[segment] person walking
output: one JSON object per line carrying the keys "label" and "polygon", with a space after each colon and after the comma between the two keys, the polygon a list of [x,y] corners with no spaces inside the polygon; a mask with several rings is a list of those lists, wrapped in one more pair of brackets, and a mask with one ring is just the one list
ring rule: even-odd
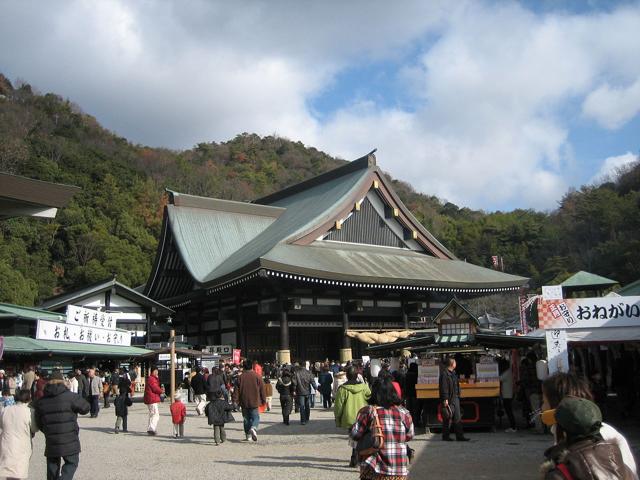
{"label": "person walking", "polygon": [[206,404],[206,400],[207,384],[204,376],[200,367],[196,367],[196,374],[192,377],[191,382],[191,387],[193,390],[194,399],[196,403],[196,412],[199,416],[204,414],[204,409]]}
{"label": "person walking", "polygon": [[447,357],[444,362],[444,367],[439,379],[439,395],[441,404],[442,420],[443,427],[442,430],[442,437],[443,441],[453,441],[450,437],[450,431],[453,425],[457,441],[468,441],[469,439],[464,436],[461,420],[460,400],[459,402],[460,392],[459,380],[455,371],[456,365],[456,360],[452,357]]}
{"label": "person walking", "polygon": [[231,414],[232,407],[224,398],[223,390],[219,390],[214,393],[214,399],[208,403],[205,409],[205,412],[208,418],[208,424],[213,426],[214,441],[216,446],[226,441],[225,424]]}
{"label": "person walking", "polygon": [[158,405],[161,401],[161,396],[164,392],[159,380],[157,367],[152,367],[149,375],[146,380],[143,401],[147,405],[149,413],[148,426],[147,433],[150,435],[156,435],[157,427],[159,419],[159,410]]}
{"label": "person walking", "polygon": [[401,404],[402,400],[397,394],[390,377],[376,379],[373,384],[368,406],[361,409],[358,414],[350,433],[351,438],[356,442],[372,429],[374,424],[379,423],[381,428],[384,440],[382,447],[373,453],[360,455],[360,479],[367,480],[406,480],[408,476],[409,454],[410,449],[406,443],[414,437],[414,428],[411,415]]}
{"label": "person walking", "polygon": [[91,410],[90,418],[97,418],[100,408],[100,395],[103,391],[103,383],[101,379],[97,376],[94,368],[89,369],[88,387],[90,400]]}
{"label": "person walking", "polygon": [[264,384],[261,377],[252,369],[253,365],[248,359],[243,362],[243,371],[239,378],[237,387],[234,392],[234,396],[237,404],[241,407],[244,423],[245,440],[248,441],[250,437],[254,441],[258,441],[257,430],[260,419],[258,408],[266,403]]}
{"label": "person walking", "polygon": [[[350,430],[356,420],[359,411],[366,406],[371,395],[371,391],[366,383],[358,383],[358,371],[352,366],[348,368],[346,373],[347,381],[338,388],[334,406],[334,415],[337,427]],[[358,462],[357,452],[353,448],[350,463],[350,467],[355,467]]]}
{"label": "person walking", "polygon": [[88,382],[87,378],[80,369],[75,369],[75,376],[77,383],[77,393],[84,399],[88,401],[89,395]]}
{"label": "person walking", "polygon": [[[62,373],[56,371],[44,389],[43,397],[34,402],[37,423],[45,438],[45,455],[47,459],[47,480],[72,480],[78,465],[81,448],[77,418],[78,414],[84,415],[90,412],[90,406],[88,402],[78,395],[72,393],[65,387]],[[65,463],[61,466],[63,459]]]}
{"label": "person walking", "polygon": [[325,364],[322,366],[322,370],[318,377],[318,381],[319,385],[318,389],[322,397],[323,408],[327,409],[331,408],[332,404],[332,397],[331,399],[333,380],[333,376],[329,369],[329,365]]}
{"label": "person walking", "polygon": [[170,407],[170,411],[172,418],[174,437],[177,438],[184,438],[184,425],[187,413],[186,411],[186,407],[181,400],[181,395],[178,393],[174,395],[174,401]]}
{"label": "person walking", "polygon": [[223,391],[223,396],[226,389],[224,379],[222,372],[218,367],[213,368],[211,373],[208,377],[206,381],[206,394],[208,400],[213,400],[217,391]]}
{"label": "person walking", "polygon": [[513,399],[513,376],[511,366],[509,361],[503,358],[498,362],[500,377],[499,376],[500,384],[500,392],[503,408],[508,418],[510,424],[509,428],[504,431],[507,433],[513,433],[517,431],[512,405]]}
{"label": "person walking", "polygon": [[128,417],[128,407],[132,405],[132,401],[129,395],[129,385],[123,385],[124,388],[119,388],[119,393],[114,400],[114,406],[116,417],[116,421],[114,433],[118,434],[121,427],[123,432],[128,432],[128,427],[127,423]]}
{"label": "person walking", "polygon": [[295,387],[292,382],[291,371],[287,368],[283,368],[282,373],[276,384],[276,389],[279,393],[283,420],[284,425],[289,425],[289,418],[292,410]]}
{"label": "person walking", "polygon": [[266,410],[267,412],[271,411],[273,392],[273,387],[270,381],[270,379],[266,374],[263,380],[264,382],[265,393],[266,403]]}
{"label": "person walking", "polygon": [[33,365],[25,368],[23,378],[23,384],[21,385],[21,389],[25,389],[31,391],[36,379],[35,369]]}
{"label": "person walking", "polygon": [[299,407],[301,421],[301,425],[306,425],[310,418],[310,398],[313,387],[314,391],[318,388],[314,378],[309,370],[303,366],[299,366],[295,371],[292,380],[294,385]]}
{"label": "person walking", "polygon": [[0,446],[0,477],[12,479],[19,479],[28,478],[29,463],[32,453],[32,438],[38,430],[35,413],[29,406],[31,399],[31,392],[27,390],[19,390],[15,395],[17,403],[9,408],[4,408],[0,414]]}

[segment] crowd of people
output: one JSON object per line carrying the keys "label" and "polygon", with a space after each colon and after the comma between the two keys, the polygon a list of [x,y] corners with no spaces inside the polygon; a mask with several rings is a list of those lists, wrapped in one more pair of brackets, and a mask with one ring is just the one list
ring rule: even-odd
{"label": "crowd of people", "polygon": [[[245,360],[241,365],[224,364],[211,370],[195,367],[185,378],[169,407],[175,438],[184,438],[188,402],[193,402],[195,416],[206,416],[215,445],[223,445],[227,439],[225,424],[235,420],[232,413],[241,412],[245,442],[257,442],[261,413],[272,409],[273,383],[279,395],[283,426],[290,425],[292,413],[298,414],[300,425],[309,425],[317,391],[322,399],[322,408],[333,411],[336,425],[350,439],[351,451],[350,467],[359,467],[359,478],[367,480],[407,479],[413,451],[409,444],[415,434],[415,382],[417,378],[415,364],[405,365],[393,372],[387,363],[374,377],[368,366],[349,363],[324,362],[274,366]],[[15,387],[0,370],[0,386],[3,394],[0,403],[0,477],[28,479],[31,439],[40,430],[45,436],[45,453],[48,479],[71,479],[78,467],[80,450],[77,416],[88,414],[94,418],[99,414],[101,401],[104,409],[114,407],[115,418],[114,433],[127,432],[135,374],[123,368],[100,372],[93,368],[71,372],[65,376],[60,370],[49,373],[28,368],[15,381]],[[538,418],[552,434],[553,444],[544,453],[545,460],[541,468],[544,480],[638,479],[635,461],[625,438],[603,419],[588,381],[574,374],[560,373],[539,382],[533,390],[525,390],[532,405],[539,401]],[[450,441],[450,431],[459,442],[468,440],[462,430],[457,366],[454,358],[445,358],[442,365],[440,380],[440,406],[443,412],[442,441]],[[157,367],[151,367],[146,378],[143,400],[148,409],[147,434],[157,435],[160,402],[165,401],[165,388],[160,381]],[[508,385],[502,399],[512,430],[516,425],[508,400],[514,399],[513,385]],[[500,365],[501,381],[507,382],[510,365]],[[534,383],[523,368],[522,380]]]}

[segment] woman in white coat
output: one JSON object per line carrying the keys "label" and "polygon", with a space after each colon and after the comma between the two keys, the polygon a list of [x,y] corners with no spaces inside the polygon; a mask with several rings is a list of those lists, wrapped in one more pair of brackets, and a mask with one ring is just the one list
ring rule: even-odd
{"label": "woman in white coat", "polygon": [[28,478],[29,463],[32,452],[32,438],[38,430],[33,410],[28,405],[31,399],[30,390],[19,390],[16,395],[16,404],[3,409],[0,413],[0,476],[9,479],[24,479]]}

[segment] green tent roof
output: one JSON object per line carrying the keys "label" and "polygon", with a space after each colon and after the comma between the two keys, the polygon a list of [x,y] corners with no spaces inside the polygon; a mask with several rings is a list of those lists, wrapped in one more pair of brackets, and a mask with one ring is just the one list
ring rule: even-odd
{"label": "green tent roof", "polygon": [[566,290],[584,290],[603,289],[617,284],[617,281],[584,271],[580,271],[561,283],[561,286]]}
{"label": "green tent roof", "polygon": [[18,318],[30,320],[36,320],[40,319],[47,320],[60,321],[64,320],[65,315],[63,315],[46,310],[4,303],[0,303],[0,318]]}
{"label": "green tent roof", "polygon": [[4,338],[4,350],[5,354],[23,354],[21,355],[46,354],[50,353],[62,355],[80,355],[94,357],[101,357],[122,358],[135,357],[151,353],[153,351],[138,347],[117,346],[64,342],[48,340],[37,340],[29,337],[17,336],[8,336]]}
{"label": "green tent roof", "polygon": [[616,291],[616,293],[622,296],[640,296],[640,279],[627,285]]}

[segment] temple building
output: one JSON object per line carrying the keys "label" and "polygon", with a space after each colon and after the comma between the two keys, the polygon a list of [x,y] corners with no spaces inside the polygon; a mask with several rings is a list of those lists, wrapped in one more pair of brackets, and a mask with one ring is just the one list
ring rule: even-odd
{"label": "temple building", "polygon": [[424,328],[451,299],[519,290],[529,279],[477,266],[458,259],[417,220],[400,200],[376,163],[373,153],[333,170],[249,203],[201,197],[170,191],[155,263],[144,291],[145,295],[175,310],[174,324],[179,334],[186,335],[190,344],[198,346],[221,344],[241,348],[243,356],[264,361],[277,358],[281,361],[333,358],[345,360],[362,355],[367,347],[346,336],[346,330],[377,331]]}

